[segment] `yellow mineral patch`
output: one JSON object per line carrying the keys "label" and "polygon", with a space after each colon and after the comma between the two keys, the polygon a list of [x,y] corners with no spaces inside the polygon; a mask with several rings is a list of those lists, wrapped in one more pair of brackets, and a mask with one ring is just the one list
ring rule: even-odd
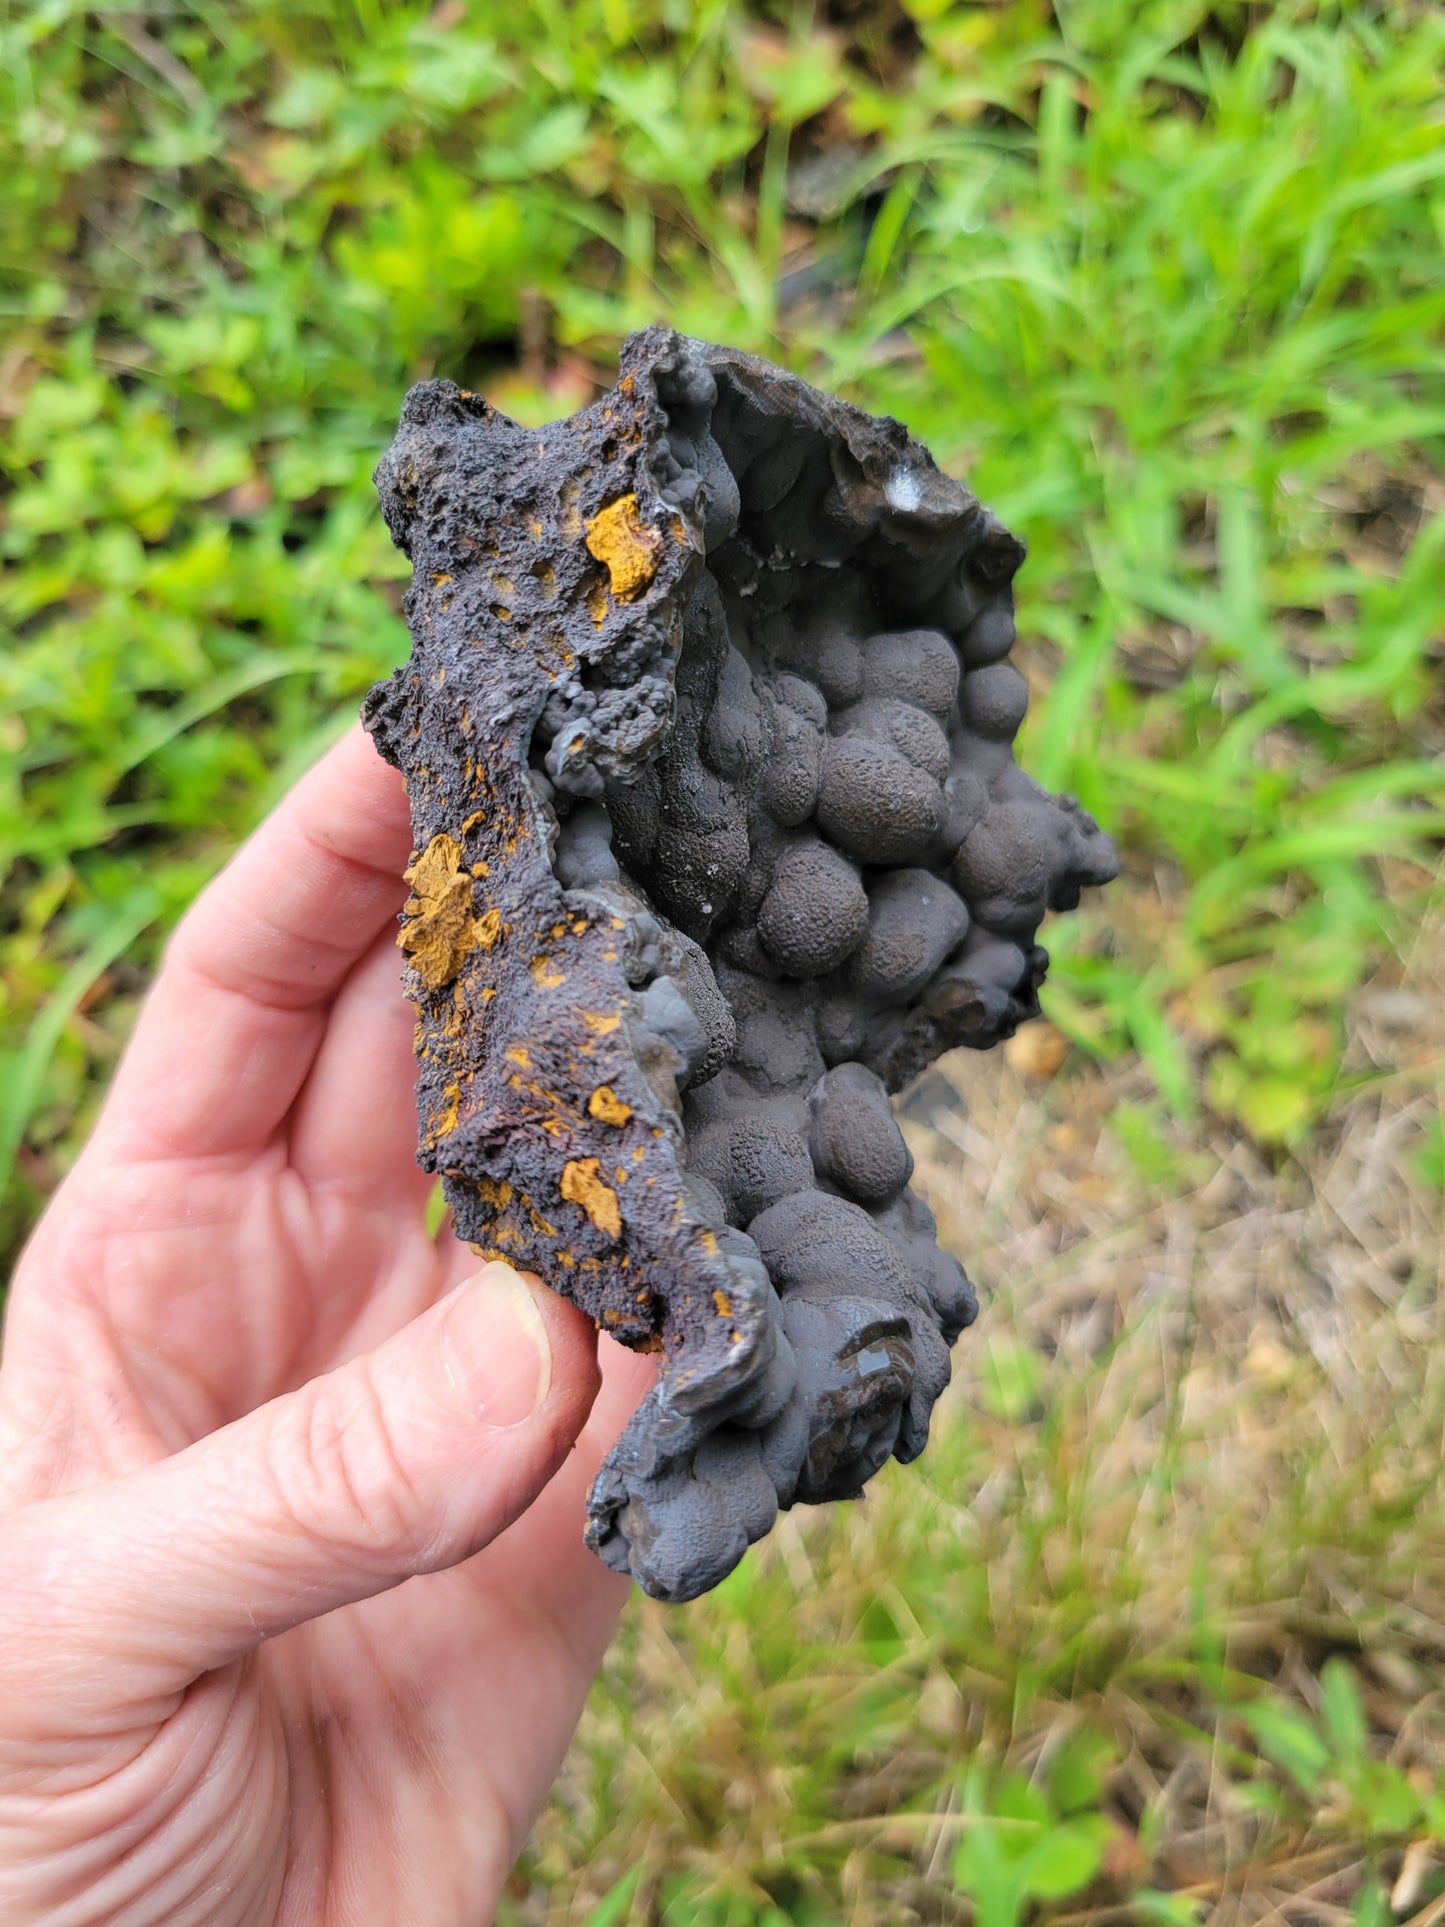
{"label": "yellow mineral patch", "polygon": [[535,981],[540,988],[556,987],[565,981],[565,974],[557,969],[551,959],[544,955],[537,955],[532,958],[529,966]]}
{"label": "yellow mineral patch", "polygon": [[640,593],[653,579],[660,562],[663,543],[656,529],[641,519],[635,494],[629,493],[608,504],[586,524],[586,545],[590,553],[608,569],[612,594],[620,599],[629,599]]}
{"label": "yellow mineral patch", "polygon": [[625,1125],[633,1114],[632,1107],[618,1098],[610,1086],[604,1084],[597,1087],[591,1095],[587,1107],[590,1114],[601,1121],[619,1127]]}
{"label": "yellow mineral patch", "polygon": [[530,1068],[531,1061],[529,1053],[524,1045],[514,1045],[507,1048],[503,1054],[506,1059],[522,1068]]}
{"label": "yellow mineral patch", "polygon": [[579,539],[583,532],[578,500],[579,490],[577,482],[569,478],[561,484],[558,496],[560,532],[565,539],[571,541]]}
{"label": "yellow mineral patch", "polygon": [[621,1212],[616,1194],[599,1176],[599,1161],[596,1157],[569,1161],[563,1165],[560,1187],[563,1198],[580,1206],[596,1228],[613,1240],[621,1236]]}
{"label": "yellow mineral patch", "polygon": [[403,874],[413,889],[403,908],[404,922],[397,941],[428,988],[437,989],[453,979],[476,939],[472,916],[472,883],[461,865],[461,846],[448,834],[440,831]]}
{"label": "yellow mineral patch", "polygon": [[452,582],[453,578],[451,574],[444,572],[435,572],[432,576],[432,582],[434,587],[440,588]]}
{"label": "yellow mineral patch", "polygon": [[502,933],[503,924],[500,910],[494,906],[475,922],[473,929],[474,941],[484,950],[491,950],[497,943]]}
{"label": "yellow mineral patch", "polygon": [[620,1022],[620,1013],[607,1014],[583,1010],[581,1014],[587,1027],[596,1034],[607,1034],[616,1030]]}
{"label": "yellow mineral patch", "polygon": [[474,810],[461,824],[462,835],[468,835],[485,821],[485,813],[481,810]]}
{"label": "yellow mineral patch", "polygon": [[553,1239],[558,1235],[555,1227],[539,1214],[529,1198],[524,1200],[532,1222],[533,1227],[539,1234]]}
{"label": "yellow mineral patch", "polygon": [[714,1305],[719,1315],[726,1318],[732,1316],[732,1309],[730,1301],[726,1294],[721,1289],[715,1289],[712,1294]]}
{"label": "yellow mineral patch", "polygon": [[445,1101],[432,1126],[432,1137],[437,1138],[447,1135],[455,1129],[458,1119],[461,1090],[458,1082],[452,1082],[445,1087],[444,1096]]}
{"label": "yellow mineral patch", "polygon": [[497,1180],[484,1176],[475,1180],[475,1188],[478,1195],[482,1200],[499,1210],[504,1209],[511,1203],[513,1193],[511,1183],[505,1179]]}
{"label": "yellow mineral patch", "polygon": [[480,860],[472,865],[470,873],[474,879],[486,879],[490,873],[490,865],[484,860]]}

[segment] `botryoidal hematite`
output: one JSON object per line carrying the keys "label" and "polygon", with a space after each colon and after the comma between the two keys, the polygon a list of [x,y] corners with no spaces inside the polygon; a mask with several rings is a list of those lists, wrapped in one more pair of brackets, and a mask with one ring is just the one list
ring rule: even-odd
{"label": "botryoidal hematite", "polygon": [[589,1499],[588,1543],[659,1598],[685,1600],[716,1584],[786,1506],[855,1496],[888,1457],[915,1458],[976,1297],[908,1183],[912,1165],[888,1098],[944,1049],[990,1046],[1034,1014],[1048,956],[1033,940],[1041,917],[1116,874],[1113,847],[1075,802],[1047,795],[1012,760],[1027,687],[1012,664],[1012,580],[1024,548],[892,420],[873,419],[759,359],[652,328],[626,342],[618,387],[571,420],[527,430],[446,380],[416,386],[376,478],[389,528],[415,569],[407,604],[413,655],[365,704],[368,729],[407,780],[416,844],[400,938],[416,1010],[421,1165],[441,1175],[457,1234],[483,1253],[535,1271],[626,1345],[659,1353],[659,1379],[602,1469]]}

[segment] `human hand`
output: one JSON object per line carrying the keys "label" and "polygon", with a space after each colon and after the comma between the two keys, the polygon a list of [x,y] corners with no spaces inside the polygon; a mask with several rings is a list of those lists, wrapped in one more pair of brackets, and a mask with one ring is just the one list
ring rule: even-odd
{"label": "human hand", "polygon": [[356,730],[308,774],[202,897],[178,930],[93,1136],[23,1256],[12,1288],[0,1391],[0,1920],[57,1927],[481,1922],[488,1913],[557,1768],[627,1588],[581,1545],[583,1494],[649,1376],[646,1362],[601,1341],[580,1312],[422,1224],[429,1182],[413,1163],[411,1012],[400,996],[394,935],[411,835],[402,785]]}

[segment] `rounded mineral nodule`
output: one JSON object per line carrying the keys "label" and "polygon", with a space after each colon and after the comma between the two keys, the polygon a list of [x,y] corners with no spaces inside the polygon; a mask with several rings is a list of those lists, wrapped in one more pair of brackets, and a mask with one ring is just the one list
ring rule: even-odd
{"label": "rounded mineral nodule", "polygon": [[1027,707],[1028,691],[1024,677],[1010,663],[1001,662],[971,671],[963,679],[961,705],[964,725],[980,736],[1000,741],[1011,741],[1022,722]]}
{"label": "rounded mineral nodule", "polygon": [[935,718],[919,706],[893,697],[870,697],[841,711],[834,724],[837,736],[862,735],[896,749],[906,760],[942,786],[950,772],[951,752],[947,737]]}
{"label": "rounded mineral nodule", "polygon": [[858,1063],[843,1063],[828,1071],[810,1094],[811,1133],[810,1141],[813,1163],[819,1177],[866,1207],[881,1206],[897,1196],[912,1175],[912,1160],[892,1113],[885,1087],[878,1078]]}
{"label": "rounded mineral nodule", "polygon": [[970,924],[967,906],[958,895],[929,870],[909,869],[886,873],[870,894],[867,934],[854,959],[850,974],[852,984],[870,1001],[889,1005],[906,1003],[920,991],[966,934]]}
{"label": "rounded mineral nodule", "polygon": [[837,851],[819,840],[793,845],[779,858],[758,916],[758,934],[765,948],[789,976],[812,979],[822,977],[844,962],[861,941],[868,926],[869,904],[857,868]]}
{"label": "rounded mineral nodule", "polygon": [[893,698],[922,707],[940,720],[946,720],[957,695],[960,676],[959,656],[946,634],[936,630],[919,630],[875,635],[864,644],[864,691],[867,696]]}
{"label": "rounded mineral nodule", "polygon": [[938,834],[944,817],[941,786],[890,746],[859,735],[830,738],[824,753],[817,819],[824,833],[863,862],[879,865],[903,862],[923,851]]}
{"label": "rounded mineral nodule", "polygon": [[1003,660],[1008,655],[1016,638],[1015,620],[1011,612],[1003,609],[990,609],[979,615],[964,634],[961,644],[962,663],[971,671]]}

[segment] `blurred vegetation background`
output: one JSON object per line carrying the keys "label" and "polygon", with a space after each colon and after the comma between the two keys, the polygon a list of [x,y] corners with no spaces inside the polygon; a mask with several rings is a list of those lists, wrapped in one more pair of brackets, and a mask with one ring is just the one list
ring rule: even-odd
{"label": "blurred vegetation background", "polygon": [[1049,1017],[996,1061],[946,1060],[907,1100],[909,1137],[940,1222],[992,1294],[926,1461],[857,1509],[788,1522],[710,1601],[678,1613],[635,1602],[557,1796],[516,1876],[504,1919],[668,1923],[1092,1919],[1445,1919],[1444,1517],[1439,1496],[1445,759],[1445,14],[1428,0],[1206,5],[1197,0],[533,0],[184,1],[145,7],[0,5],[0,609],[0,1163],[11,1252],[84,1136],[169,923],[404,649],[404,562],[390,548],[368,481],[410,381],[449,373],[529,423],[569,411],[609,383],[619,336],[654,319],[765,353],[907,424],[1027,541],[1018,652],[1036,689],[1022,759],[1048,785],[1075,790],[1123,843],[1128,877],[1083,914],[1054,921]]}

